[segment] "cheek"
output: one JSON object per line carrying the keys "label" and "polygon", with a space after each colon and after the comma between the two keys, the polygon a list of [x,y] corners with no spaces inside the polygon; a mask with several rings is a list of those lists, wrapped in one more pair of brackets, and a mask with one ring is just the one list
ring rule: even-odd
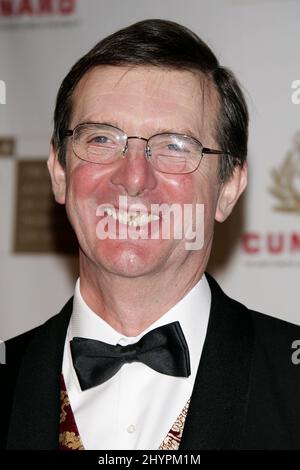
{"label": "cheek", "polygon": [[204,170],[206,171],[191,174],[183,175],[179,178],[170,182],[166,191],[169,197],[168,202],[171,203],[176,203],[181,205],[186,204],[193,204],[193,217],[201,212],[195,212],[195,205],[197,204],[204,205],[204,227],[205,239],[210,239],[214,226],[215,215],[218,198],[219,187],[215,173],[208,169]]}
{"label": "cheek", "polygon": [[163,202],[170,204],[178,203],[179,204],[189,203],[193,203],[197,194],[199,193],[199,182],[195,178],[193,174],[187,174],[185,175],[177,175],[175,178],[173,174],[169,176],[164,175],[158,186],[163,197]]}
{"label": "cheek", "polygon": [[95,173],[91,167],[80,163],[68,171],[67,176],[66,206],[66,210],[69,219],[79,239],[81,233],[92,230],[95,231],[97,219],[96,214],[97,206],[97,202],[96,198],[97,190],[100,186],[95,179]]}
{"label": "cheek", "polygon": [[215,182],[215,179],[210,176],[209,178],[202,174],[198,173],[192,173],[190,174],[182,175],[175,178],[165,179],[160,185],[161,191],[164,196],[167,196],[167,202],[171,204],[173,203],[186,204],[190,203],[193,204],[197,203],[204,204],[210,208],[216,204],[217,192],[217,186]]}
{"label": "cheek", "polygon": [[67,175],[67,200],[73,199],[73,203],[77,200],[83,201],[94,196],[95,197],[99,191],[103,188],[103,183],[100,182],[104,179],[104,175],[99,175],[100,169],[94,165],[83,162],[80,162],[68,170]]}

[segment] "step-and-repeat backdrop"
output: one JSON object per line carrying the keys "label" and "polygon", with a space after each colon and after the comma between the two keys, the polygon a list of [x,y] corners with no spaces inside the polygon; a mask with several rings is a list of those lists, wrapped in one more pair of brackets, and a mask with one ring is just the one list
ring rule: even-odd
{"label": "step-and-repeat backdrop", "polygon": [[0,0],[0,306],[0,339],[6,339],[39,324],[57,312],[72,293],[78,270],[74,238],[65,218],[63,208],[54,204],[46,166],[55,97],[59,84],[73,63],[101,38],[121,27],[142,19],[158,17],[180,22],[198,33],[213,49],[222,63],[234,71],[243,85],[250,109],[249,182],[248,190],[228,222],[216,227],[215,243],[209,269],[217,278],[226,292],[250,307],[299,324],[300,248],[300,68],[299,56],[300,36],[300,1],[294,0],[166,0],[54,0]]}

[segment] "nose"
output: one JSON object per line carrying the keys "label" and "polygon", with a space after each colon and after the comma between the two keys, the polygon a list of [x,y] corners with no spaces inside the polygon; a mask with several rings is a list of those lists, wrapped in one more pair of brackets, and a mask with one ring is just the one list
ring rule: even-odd
{"label": "nose", "polygon": [[111,182],[116,186],[120,187],[122,194],[127,194],[130,196],[138,196],[155,188],[157,182],[153,167],[148,161],[146,154],[146,139],[138,137],[129,137],[128,140],[127,147],[124,153],[124,158],[120,165],[119,164],[111,177]]}

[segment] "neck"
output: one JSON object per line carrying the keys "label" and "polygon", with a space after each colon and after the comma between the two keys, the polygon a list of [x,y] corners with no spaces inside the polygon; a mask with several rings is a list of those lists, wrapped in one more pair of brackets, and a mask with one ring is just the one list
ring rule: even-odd
{"label": "neck", "polygon": [[162,272],[149,274],[137,277],[128,277],[117,275],[93,265],[81,256],[80,263],[80,289],[83,299],[91,309],[116,330],[126,336],[137,336],[169,310],[184,297],[201,278],[207,264],[209,253],[192,269],[185,263],[177,269],[168,268]]}

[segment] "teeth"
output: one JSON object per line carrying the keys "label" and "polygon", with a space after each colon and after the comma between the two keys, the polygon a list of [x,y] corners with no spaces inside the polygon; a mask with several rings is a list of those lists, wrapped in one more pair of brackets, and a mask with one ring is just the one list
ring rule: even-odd
{"label": "teeth", "polygon": [[139,215],[137,214],[135,215],[129,214],[126,212],[122,212],[114,210],[110,208],[106,208],[104,212],[109,216],[113,217],[114,220],[118,220],[120,223],[135,227],[145,225],[153,221],[159,220],[159,216],[158,216],[154,214],[143,214]]}
{"label": "teeth", "polygon": [[108,216],[113,216],[114,212],[111,208],[106,208],[105,211]]}

